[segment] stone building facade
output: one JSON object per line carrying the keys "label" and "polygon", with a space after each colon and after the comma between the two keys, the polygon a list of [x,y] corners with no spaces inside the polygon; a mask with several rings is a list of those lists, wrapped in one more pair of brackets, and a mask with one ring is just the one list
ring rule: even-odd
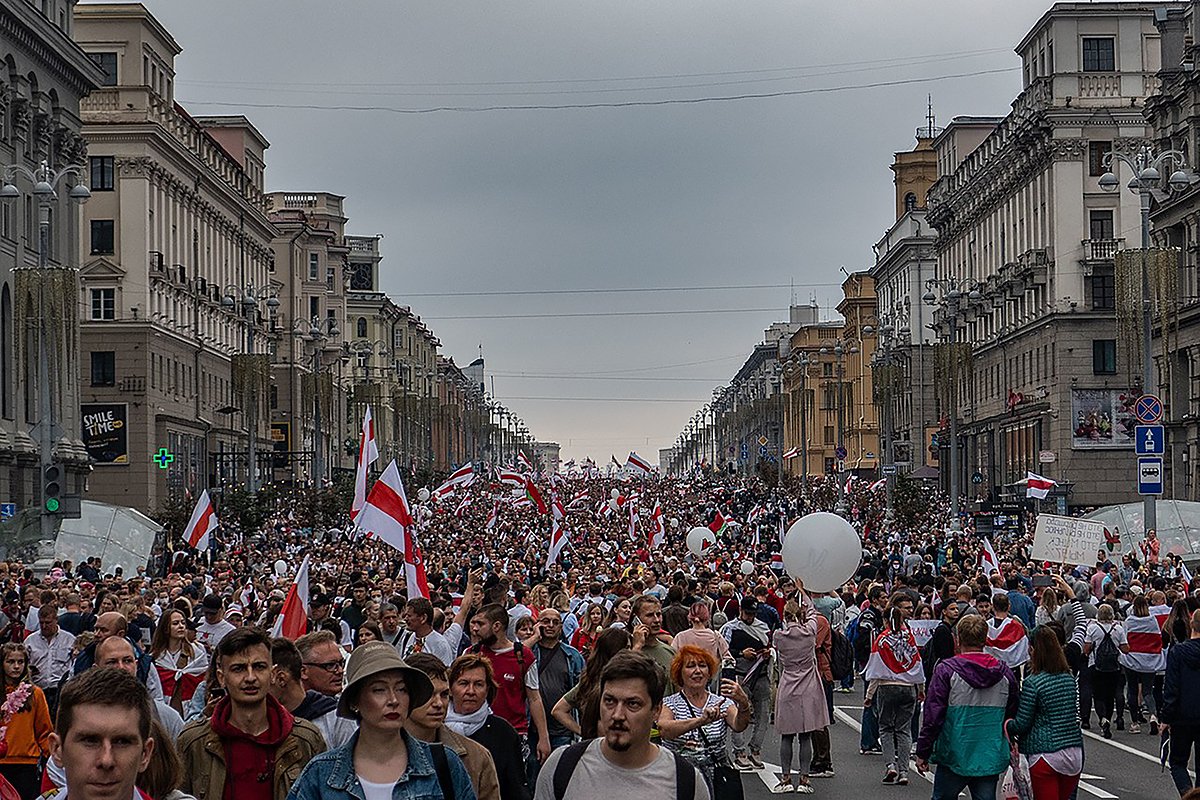
{"label": "stone building facade", "polygon": [[119,414],[124,420],[124,445],[118,448],[95,447],[88,497],[152,512],[210,487],[247,485],[251,435],[259,456],[258,483],[269,480],[271,442],[266,405],[273,322],[271,297],[278,295],[273,244],[278,232],[266,214],[263,186],[266,140],[245,117],[192,117],[174,99],[174,60],[181,48],[157,20],[140,4],[89,4],[75,7],[75,36],[83,50],[108,69],[106,84],[82,102],[83,133],[88,143],[92,199],[86,207],[83,228],[81,363],[82,400],[85,413]]}
{"label": "stone building facade", "polygon": [[[1058,3],[1048,10],[1015,49],[1022,62],[1024,88],[1002,120],[956,119],[934,141],[940,175],[929,195],[927,220],[938,231],[936,279],[956,282],[964,292],[955,309],[958,341],[970,343],[972,355],[960,363],[956,407],[945,412],[959,414],[960,484],[979,497],[1023,494],[1020,483],[1029,469],[1057,479],[1068,506],[1100,505],[1136,499],[1128,402],[1134,389],[1127,366],[1118,356],[1114,322],[1114,255],[1128,236],[1137,237],[1139,214],[1137,197],[1129,192],[1105,193],[1098,184],[1108,152],[1139,147],[1149,134],[1142,111],[1157,82],[1158,46],[1154,4],[1121,2],[1100,4]],[[943,305],[932,316],[942,340],[949,338],[951,316]]]}

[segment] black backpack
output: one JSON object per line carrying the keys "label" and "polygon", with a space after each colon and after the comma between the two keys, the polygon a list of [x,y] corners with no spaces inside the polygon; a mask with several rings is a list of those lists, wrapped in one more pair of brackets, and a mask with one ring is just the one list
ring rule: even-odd
{"label": "black backpack", "polygon": [[831,629],[830,656],[830,666],[832,677],[835,681],[842,681],[854,672],[855,656],[854,649],[847,637],[836,629]]}
{"label": "black backpack", "polygon": [[1096,671],[1110,673],[1119,672],[1120,668],[1119,659],[1120,651],[1112,637],[1109,629],[1105,629],[1102,640],[1096,648],[1094,667]]}
{"label": "black backpack", "polygon": [[[595,740],[587,740],[570,745],[562,753],[553,774],[553,792],[555,800],[563,800],[572,776],[580,760],[588,747]],[[696,793],[696,769],[679,754],[669,751],[674,758],[676,773],[676,800],[694,800]]]}

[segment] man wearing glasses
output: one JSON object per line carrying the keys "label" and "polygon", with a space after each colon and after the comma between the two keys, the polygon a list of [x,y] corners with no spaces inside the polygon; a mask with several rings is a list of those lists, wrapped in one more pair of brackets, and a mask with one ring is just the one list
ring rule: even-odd
{"label": "man wearing glasses", "polygon": [[[544,708],[553,708],[562,696],[578,683],[584,667],[584,660],[579,651],[562,641],[563,624],[560,612],[552,608],[542,610],[537,623],[539,641],[533,649],[539,676],[539,688]],[[572,733],[553,717],[548,716],[547,721],[551,748],[572,743]]]}
{"label": "man wearing glasses", "polygon": [[313,690],[329,697],[334,697],[340,694],[343,686],[345,659],[343,650],[339,645],[335,636],[331,631],[321,630],[303,635],[294,642],[300,653],[302,666],[301,673],[302,685],[305,690]]}

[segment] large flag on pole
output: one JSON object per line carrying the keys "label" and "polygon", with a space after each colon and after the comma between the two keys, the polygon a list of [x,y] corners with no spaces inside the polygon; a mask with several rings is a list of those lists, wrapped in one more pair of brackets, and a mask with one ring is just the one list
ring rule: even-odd
{"label": "large flag on pole", "polygon": [[652,522],[649,546],[650,550],[661,547],[665,544],[665,528],[662,509],[660,503],[656,501],[652,514]]}
{"label": "large flag on pole", "polygon": [[984,537],[982,540],[982,548],[980,554],[980,566],[986,576],[990,576],[993,572],[999,574],[1000,572],[998,559],[993,547],[988,538]]}
{"label": "large flag on pole", "polygon": [[356,520],[365,502],[366,497],[369,466],[377,461],[379,456],[375,436],[373,420],[370,406],[367,406],[364,415],[360,439],[351,512],[351,520]]}
{"label": "large flag on pole", "polygon": [[207,490],[204,490],[199,498],[183,535],[189,546],[200,551],[209,549],[211,542],[211,532],[220,525]]}
{"label": "large flag on pole", "polygon": [[408,597],[430,597],[422,556],[414,534],[414,522],[398,468],[393,459],[373,486],[358,520],[359,527],[377,536],[403,554]]}
{"label": "large flag on pole", "polygon": [[1027,498],[1047,499],[1050,489],[1057,485],[1056,481],[1036,474],[1028,471],[1026,480],[1027,484]]}
{"label": "large flag on pole", "polygon": [[453,492],[456,487],[469,485],[473,482],[474,478],[473,464],[469,462],[461,467],[452,474],[439,486],[431,494],[436,498],[440,498]]}
{"label": "large flag on pole", "polygon": [[633,471],[639,472],[642,476],[649,475],[652,471],[652,466],[635,452],[631,452],[627,460],[626,466]]}
{"label": "large flag on pole", "polygon": [[783,455],[783,459],[788,460],[794,458],[800,454],[800,449],[797,445],[797,447],[793,447],[786,451]]}
{"label": "large flag on pole", "polygon": [[565,530],[562,526],[562,522],[565,516],[565,512],[556,494],[552,498],[552,520],[550,541],[548,550],[547,569],[556,561],[567,541],[567,535]]}
{"label": "large flag on pole", "polygon": [[283,606],[275,622],[271,632],[272,637],[283,637],[293,641],[307,632],[307,618],[309,599],[309,570],[310,556],[306,554],[286,595]]}

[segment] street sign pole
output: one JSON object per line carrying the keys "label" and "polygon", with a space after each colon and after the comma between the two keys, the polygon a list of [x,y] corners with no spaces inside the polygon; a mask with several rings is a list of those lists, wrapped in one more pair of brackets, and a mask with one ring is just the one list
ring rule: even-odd
{"label": "street sign pole", "polygon": [[[1143,535],[1157,528],[1156,511],[1156,499],[1163,491],[1163,468],[1165,449],[1165,433],[1160,423],[1163,417],[1163,407],[1160,397],[1148,393],[1152,375],[1149,353],[1144,354],[1143,394],[1134,404],[1134,416],[1140,424],[1135,431],[1135,448],[1137,452],[1138,492],[1144,496],[1143,507]],[[1143,281],[1145,281],[1145,269],[1143,264]],[[1149,346],[1148,339],[1145,345],[1148,352]],[[1150,457],[1143,455],[1143,450]],[[1144,334],[1149,335],[1148,329]]]}

